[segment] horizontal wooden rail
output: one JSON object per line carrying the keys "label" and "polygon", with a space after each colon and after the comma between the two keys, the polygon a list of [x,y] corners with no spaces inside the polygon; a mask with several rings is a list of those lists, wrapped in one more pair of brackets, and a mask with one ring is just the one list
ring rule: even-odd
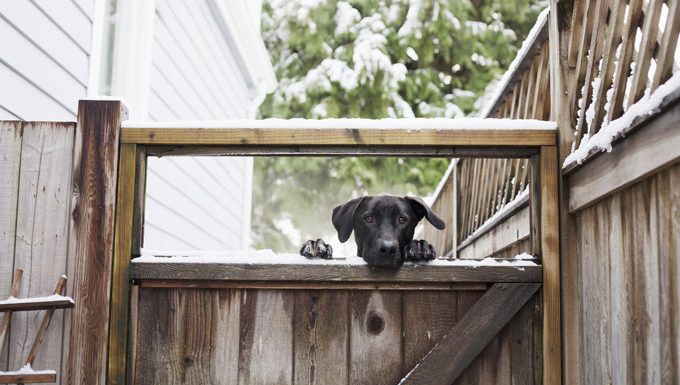
{"label": "horizontal wooden rail", "polygon": [[55,383],[57,378],[56,372],[44,373],[18,373],[12,372],[4,373],[0,372],[0,384],[8,384],[43,383]]}
{"label": "horizontal wooden rail", "polygon": [[551,145],[556,144],[556,128],[555,123],[531,120],[437,119],[391,120],[367,120],[359,119],[339,120],[299,121],[299,127],[289,128],[295,121],[289,121],[283,128],[280,121],[275,119],[271,122],[254,120],[186,123],[167,123],[125,122],[122,129],[121,142],[150,145],[208,145],[319,146],[446,146],[490,147],[494,146],[519,147]]}
{"label": "horizontal wooden rail", "polygon": [[373,268],[365,264],[346,264],[341,261],[329,263],[289,264],[265,263],[204,263],[182,262],[138,262],[133,260],[130,266],[130,278],[136,282],[153,281],[145,286],[202,286],[196,282],[181,285],[179,281],[220,281],[249,282],[261,285],[267,282],[266,287],[273,285],[280,288],[296,288],[316,286],[322,288],[328,288],[334,284],[359,283],[368,288],[385,288],[406,289],[407,283],[417,283],[417,288],[441,288],[453,283],[537,282],[542,282],[542,267],[528,262],[512,261],[489,265],[481,264],[477,261],[457,261],[416,264],[406,263],[397,271]]}
{"label": "horizontal wooden rail", "polygon": [[59,309],[68,308],[74,308],[74,302],[72,298],[60,296],[54,296],[52,297],[42,297],[19,299],[15,299],[11,301],[0,301],[0,312],[11,311],[17,312],[20,311],[24,311],[43,310],[49,308]]}
{"label": "horizontal wooden rail", "polygon": [[499,283],[492,286],[462,318],[445,337],[443,341],[439,342],[415,368],[408,373],[400,383],[406,385],[424,384],[435,385],[447,385],[455,381],[505,325],[512,318],[540,287],[538,283],[510,284],[503,284]]}

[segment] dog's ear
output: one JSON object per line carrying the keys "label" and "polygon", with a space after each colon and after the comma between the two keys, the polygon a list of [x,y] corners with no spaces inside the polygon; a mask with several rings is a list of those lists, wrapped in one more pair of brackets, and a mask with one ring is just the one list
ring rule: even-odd
{"label": "dog's ear", "polygon": [[420,198],[416,197],[407,196],[403,198],[405,198],[411,206],[412,210],[415,212],[418,217],[418,221],[424,217],[436,228],[440,230],[445,229],[445,222],[435,214],[432,211],[428,205]]}
{"label": "dog's ear", "polygon": [[344,204],[334,207],[332,215],[332,223],[337,231],[340,242],[344,242],[348,240],[353,230],[353,217],[356,209],[365,197],[360,197],[349,201]]}

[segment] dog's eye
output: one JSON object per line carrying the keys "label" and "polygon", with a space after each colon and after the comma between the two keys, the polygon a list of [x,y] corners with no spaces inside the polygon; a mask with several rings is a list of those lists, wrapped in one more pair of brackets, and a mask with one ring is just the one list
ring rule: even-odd
{"label": "dog's eye", "polygon": [[404,216],[400,216],[398,219],[398,223],[400,224],[404,224],[408,221],[407,220]]}
{"label": "dog's eye", "polygon": [[368,223],[373,223],[374,219],[373,216],[369,215],[364,218],[364,220]]}

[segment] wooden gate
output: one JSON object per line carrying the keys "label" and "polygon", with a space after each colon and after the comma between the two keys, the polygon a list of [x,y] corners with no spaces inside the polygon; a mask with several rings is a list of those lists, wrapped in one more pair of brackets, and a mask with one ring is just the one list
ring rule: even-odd
{"label": "wooden gate", "polygon": [[[108,355],[108,383],[228,383],[253,384],[328,383],[377,384],[388,383],[423,384],[478,383],[560,383],[560,330],[556,128],[553,123],[529,121],[418,119],[414,120],[242,121],[175,123],[123,122],[120,129],[118,176]],[[535,266],[505,266],[499,262],[473,266],[457,261],[405,266],[397,272],[382,272],[363,265],[304,264],[300,265],[221,263],[213,266],[135,261],[141,249],[146,157],[163,155],[342,156],[399,156],[528,158],[531,164],[531,251],[539,263]],[[85,102],[84,113],[98,104],[120,102]]]}

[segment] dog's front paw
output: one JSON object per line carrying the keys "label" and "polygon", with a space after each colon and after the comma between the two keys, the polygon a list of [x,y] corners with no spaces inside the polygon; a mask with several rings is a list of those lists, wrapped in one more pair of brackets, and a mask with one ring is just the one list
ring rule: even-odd
{"label": "dog's front paw", "polygon": [[413,261],[427,261],[432,260],[436,257],[436,253],[432,245],[430,245],[427,241],[423,240],[412,240],[405,248],[405,256],[406,260]]}
{"label": "dog's front paw", "polygon": [[309,240],[303,244],[300,250],[300,254],[308,258],[317,258],[330,259],[332,258],[333,250],[330,244],[326,244],[321,238],[316,240]]}

